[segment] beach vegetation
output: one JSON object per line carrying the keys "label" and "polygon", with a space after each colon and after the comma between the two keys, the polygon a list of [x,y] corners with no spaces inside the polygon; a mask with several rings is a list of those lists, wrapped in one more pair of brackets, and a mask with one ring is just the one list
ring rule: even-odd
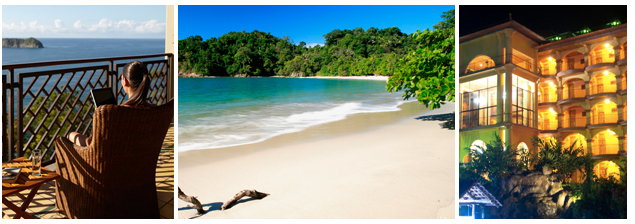
{"label": "beach vegetation", "polygon": [[193,36],[178,41],[179,47],[179,55],[178,60],[180,72],[191,72],[211,76],[293,76],[354,76],[377,75],[393,75],[397,68],[400,59],[420,45],[413,36],[403,33],[399,28],[395,27],[380,29],[373,27],[366,30],[360,27],[350,30],[344,30],[336,29],[324,35],[325,45],[308,46],[306,42],[301,41],[297,44],[287,36],[280,38],[267,33],[255,30],[251,32],[230,32],[217,38],[213,37],[204,41],[201,36]]}
{"label": "beach vegetation", "polygon": [[400,58],[398,62],[393,76],[389,78],[386,88],[389,92],[394,92],[403,90],[403,97],[406,101],[411,98],[415,98],[422,104],[431,109],[435,109],[449,101],[455,102],[455,51],[454,47],[455,43],[454,10],[443,13],[442,17],[444,20],[434,25],[434,30],[426,30],[422,32],[418,31],[411,36],[417,47],[408,52],[405,57]]}

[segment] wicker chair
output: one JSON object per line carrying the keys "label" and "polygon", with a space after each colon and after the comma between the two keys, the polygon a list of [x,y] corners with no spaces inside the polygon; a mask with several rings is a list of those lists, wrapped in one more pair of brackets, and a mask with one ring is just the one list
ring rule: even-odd
{"label": "wicker chair", "polygon": [[156,167],[161,147],[174,115],[174,103],[172,99],[167,104],[151,108],[132,108],[113,105],[104,105],[97,108],[93,116],[93,130],[92,143],[86,147],[77,146],[65,137],[60,137],[55,141],[56,149],[56,172],[61,176],[56,182],[56,207],[69,218],[91,218],[95,219],[110,218],[160,218],[155,180]]}

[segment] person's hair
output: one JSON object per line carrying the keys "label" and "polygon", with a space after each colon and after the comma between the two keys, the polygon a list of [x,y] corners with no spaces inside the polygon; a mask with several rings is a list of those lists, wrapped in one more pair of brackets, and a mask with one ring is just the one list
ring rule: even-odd
{"label": "person's hair", "polygon": [[143,62],[139,61],[133,61],[124,66],[123,71],[122,77],[128,80],[130,87],[133,91],[129,97],[129,99],[122,105],[135,106],[143,106],[145,105],[150,84],[150,79],[148,76],[148,70],[146,66]]}

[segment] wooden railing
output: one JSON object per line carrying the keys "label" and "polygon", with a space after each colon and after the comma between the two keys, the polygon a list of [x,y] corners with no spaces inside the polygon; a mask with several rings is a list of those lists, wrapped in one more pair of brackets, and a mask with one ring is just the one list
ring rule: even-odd
{"label": "wooden railing", "polygon": [[[173,98],[174,74],[174,54],[154,54],[148,55],[57,61],[40,62],[6,65],[1,66],[4,74],[2,80],[3,101],[2,105],[3,113],[2,122],[3,134],[2,143],[3,162],[18,157],[29,157],[32,149],[42,149],[45,165],[53,163],[55,155],[54,141],[57,136],[64,136],[73,131],[86,135],[90,135],[92,127],[92,116],[94,107],[89,93],[91,89],[111,87],[117,100],[120,104],[127,99],[120,82],[122,76],[121,72],[126,63],[136,60],[141,60],[147,65],[151,81],[149,93],[150,103],[160,105]],[[30,70],[40,67],[62,65],[66,68],[58,69],[49,69],[43,68],[39,71],[31,72],[15,72],[26,69]],[[90,62],[90,66],[85,65]]]}

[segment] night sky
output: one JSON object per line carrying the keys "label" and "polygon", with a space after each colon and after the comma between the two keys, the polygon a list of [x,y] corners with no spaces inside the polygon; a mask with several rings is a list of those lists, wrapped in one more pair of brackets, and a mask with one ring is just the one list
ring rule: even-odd
{"label": "night sky", "polygon": [[459,36],[463,36],[497,25],[504,23],[509,21],[509,13],[512,13],[512,19],[540,35],[545,37],[569,31],[575,31],[582,30],[585,26],[594,31],[604,28],[606,23],[618,20],[623,24],[627,23],[627,6],[517,6],[479,6],[459,5]]}

